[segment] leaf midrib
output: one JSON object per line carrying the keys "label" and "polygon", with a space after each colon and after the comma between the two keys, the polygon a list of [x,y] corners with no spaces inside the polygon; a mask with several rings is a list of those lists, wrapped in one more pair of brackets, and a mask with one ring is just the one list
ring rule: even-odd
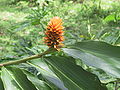
{"label": "leaf midrib", "polygon": [[24,90],[22,86],[21,86],[17,80],[16,81],[13,75],[12,77],[12,73],[8,72],[10,71],[8,70],[5,68],[4,68],[8,73],[12,79],[16,82],[21,89]]}
{"label": "leaf midrib", "polygon": [[[48,61],[57,71],[58,69],[58,72],[59,72],[64,76],[70,81],[74,84],[76,85],[74,86],[76,86],[81,90],[81,88],[73,81],[62,72],[53,65],[53,64]],[[46,59],[46,61],[47,61],[47,60]]]}

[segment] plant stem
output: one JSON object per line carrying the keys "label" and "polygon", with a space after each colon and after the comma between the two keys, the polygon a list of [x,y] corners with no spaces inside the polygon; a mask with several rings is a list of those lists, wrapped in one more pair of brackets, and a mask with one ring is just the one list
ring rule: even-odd
{"label": "plant stem", "polygon": [[53,48],[50,48],[44,52],[40,54],[35,55],[25,58],[19,60],[11,61],[0,64],[0,67],[14,64],[25,63],[27,61],[34,59],[39,58],[43,56],[52,52],[57,51],[57,50]]}

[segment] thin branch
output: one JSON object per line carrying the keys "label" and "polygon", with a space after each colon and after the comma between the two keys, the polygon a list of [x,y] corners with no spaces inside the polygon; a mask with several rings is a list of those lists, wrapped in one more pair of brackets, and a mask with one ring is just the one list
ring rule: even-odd
{"label": "thin branch", "polygon": [[39,58],[43,56],[52,52],[57,51],[55,48],[50,48],[44,52],[40,54],[35,55],[25,58],[19,60],[11,61],[0,64],[0,67],[10,65],[22,63],[26,63],[25,62],[30,60]]}

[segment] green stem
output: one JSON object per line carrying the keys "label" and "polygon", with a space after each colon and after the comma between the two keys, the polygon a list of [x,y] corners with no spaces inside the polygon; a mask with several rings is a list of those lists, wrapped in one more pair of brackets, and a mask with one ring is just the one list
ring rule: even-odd
{"label": "green stem", "polygon": [[24,62],[34,59],[39,58],[43,56],[52,52],[57,51],[57,50],[53,48],[50,48],[44,52],[40,54],[35,55],[25,58],[19,60],[11,61],[0,64],[0,67],[10,65],[22,63],[26,63]]}

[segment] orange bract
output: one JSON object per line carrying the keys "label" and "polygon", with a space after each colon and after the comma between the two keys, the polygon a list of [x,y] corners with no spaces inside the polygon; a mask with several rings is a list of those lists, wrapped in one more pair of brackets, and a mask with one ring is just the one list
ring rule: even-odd
{"label": "orange bract", "polygon": [[61,31],[65,28],[62,26],[62,19],[60,19],[60,18],[56,16],[57,17],[53,17],[48,24],[47,29],[45,33],[46,37],[43,39],[45,39],[45,43],[51,48],[55,48],[58,49],[63,46],[62,41],[64,41],[64,39],[63,35],[64,31]]}

